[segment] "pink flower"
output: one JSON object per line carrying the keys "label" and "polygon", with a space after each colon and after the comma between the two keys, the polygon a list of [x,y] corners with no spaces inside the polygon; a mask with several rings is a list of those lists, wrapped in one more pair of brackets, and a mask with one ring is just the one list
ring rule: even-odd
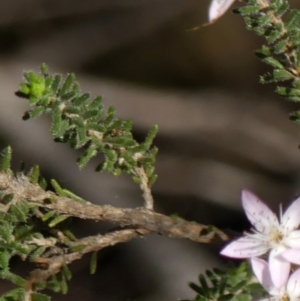
{"label": "pink flower", "polygon": [[209,9],[209,23],[211,23],[215,21],[223,15],[229,8],[233,3],[236,0],[212,0]]}
{"label": "pink flower", "polygon": [[290,277],[287,276],[282,286],[278,289],[274,284],[270,272],[269,266],[267,262],[261,259],[257,258],[252,258],[251,261],[253,271],[258,280],[262,285],[265,289],[272,297],[264,300],[279,301],[283,301],[287,300],[292,301],[300,301],[300,269],[298,269],[292,273]]}
{"label": "pink flower", "polygon": [[300,230],[296,230],[300,223],[300,198],[296,199],[290,206],[283,215],[280,212],[280,222],[275,214],[255,195],[249,191],[243,189],[242,194],[242,204],[248,219],[254,227],[252,233],[247,233],[242,237],[234,241],[225,247],[221,252],[222,255],[234,258],[250,258],[260,256],[270,251],[269,258],[269,265],[272,282],[279,289],[286,280],[290,271],[290,264],[291,260],[288,260],[289,255],[282,257],[285,251],[291,248],[300,249]]}
{"label": "pink flower", "polygon": [[290,262],[295,264],[300,265],[300,249],[289,249],[287,250],[281,254],[281,258],[282,257],[286,260]]}

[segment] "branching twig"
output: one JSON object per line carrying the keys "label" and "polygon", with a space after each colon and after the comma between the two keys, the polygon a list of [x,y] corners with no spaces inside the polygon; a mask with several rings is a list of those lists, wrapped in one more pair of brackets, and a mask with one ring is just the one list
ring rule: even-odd
{"label": "branching twig", "polygon": [[143,196],[145,203],[145,208],[149,210],[153,210],[154,202],[152,194],[148,184],[149,180],[144,169],[145,168],[139,167],[134,168],[135,172],[140,179],[141,180],[140,187],[140,188],[143,192]]}
{"label": "branching twig", "polygon": [[74,247],[78,245],[82,246],[87,245],[81,251],[75,252],[69,254],[56,256],[52,258],[49,258],[46,269],[37,269],[31,272],[29,283],[33,284],[36,283],[41,283],[45,281],[50,277],[54,275],[60,271],[62,266],[68,265],[74,261],[82,258],[82,256],[91,252],[98,251],[106,247],[115,245],[116,244],[126,242],[136,237],[144,235],[149,233],[149,231],[141,229],[126,229],[117,231],[103,235],[92,236],[77,240],[74,244]]}
{"label": "branching twig", "polygon": [[103,206],[99,205],[95,205],[88,202],[84,204],[77,202],[72,199],[64,197],[60,197],[50,191],[45,191],[37,185],[31,183],[27,177],[23,175],[18,177],[14,177],[9,174],[1,172],[0,175],[0,189],[9,194],[14,194],[15,198],[26,201],[41,207],[50,209],[71,216],[98,221],[109,221],[117,223],[121,226],[128,226],[145,229],[149,231],[170,237],[186,238],[196,242],[204,243],[208,243],[216,238],[227,241],[228,237],[224,232],[213,227],[166,216],[143,208],[131,209],[118,208],[107,205]]}

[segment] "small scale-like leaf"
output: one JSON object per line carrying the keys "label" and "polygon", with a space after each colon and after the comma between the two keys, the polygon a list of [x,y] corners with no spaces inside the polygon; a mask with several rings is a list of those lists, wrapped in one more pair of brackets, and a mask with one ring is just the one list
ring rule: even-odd
{"label": "small scale-like leaf", "polygon": [[238,292],[239,291],[245,287],[248,283],[248,281],[246,280],[242,280],[244,281],[240,281],[238,284],[231,288],[231,292],[234,293]]}
{"label": "small scale-like leaf", "polygon": [[90,97],[90,93],[85,93],[80,96],[74,99],[72,102],[75,106],[82,106]]}
{"label": "small scale-like leaf", "polygon": [[62,294],[66,294],[68,291],[68,285],[67,280],[64,276],[63,274],[60,281],[61,290]]}
{"label": "small scale-like leaf", "polygon": [[47,295],[40,293],[34,292],[32,295],[32,301],[51,301],[51,297]]}
{"label": "small scale-like leaf", "polygon": [[52,118],[52,126],[51,130],[54,137],[59,137],[63,136],[63,135],[69,127],[69,123],[68,120],[64,119],[63,120],[62,113],[60,110],[56,110],[53,115]]}
{"label": "small scale-like leaf", "polygon": [[85,126],[81,126],[83,127],[77,127],[76,136],[76,142],[75,147],[76,149],[80,148],[86,144],[89,140],[90,139],[87,134],[87,130],[86,130]]}
{"label": "small scale-like leaf", "polygon": [[274,53],[279,54],[281,54],[285,52],[288,46],[288,42],[285,40],[281,40],[275,44],[274,47]]}
{"label": "small scale-like leaf", "polygon": [[273,20],[273,16],[268,14],[265,14],[265,15],[258,19],[258,25],[261,26],[269,26],[271,25]]}
{"label": "small scale-like leaf", "polygon": [[21,240],[27,237],[32,234],[33,230],[33,225],[25,225],[25,226],[17,228],[15,231],[15,237],[17,240]]}
{"label": "small scale-like leaf", "polygon": [[140,178],[136,176],[133,176],[132,178],[134,182],[134,183],[139,184],[143,183],[142,182]]}
{"label": "small scale-like leaf", "polygon": [[89,105],[89,110],[100,110],[104,109],[102,107],[102,100],[103,102],[102,96],[99,96],[95,98]]}
{"label": "small scale-like leaf", "polygon": [[49,224],[49,227],[53,227],[62,222],[68,218],[69,218],[69,215],[63,215],[65,214],[61,215],[60,215],[56,217],[52,220],[51,221]]}
{"label": "small scale-like leaf", "polygon": [[19,222],[26,222],[28,217],[27,216],[28,210],[25,210],[27,209],[23,207],[23,208],[18,204],[13,204],[10,208],[10,210],[11,214],[15,215],[15,216]]}
{"label": "small scale-like leaf", "polygon": [[59,93],[60,97],[61,96],[69,92],[71,87],[73,84],[75,80],[75,76],[72,72],[70,75],[69,73]]}
{"label": "small scale-like leaf", "polygon": [[277,87],[276,90],[277,93],[284,96],[291,97],[295,97],[293,96],[299,97],[300,100],[300,89],[291,88],[287,87]]}
{"label": "small scale-like leaf", "polygon": [[61,84],[62,76],[58,74],[54,76],[54,81],[53,79],[52,85],[51,87],[54,92],[57,93],[59,92],[60,82]]}
{"label": "small scale-like leaf", "polygon": [[290,80],[294,78],[294,75],[288,71],[283,69],[275,69],[273,73],[274,79],[276,81],[283,81]]}
{"label": "small scale-like leaf", "polygon": [[49,282],[48,283],[48,287],[55,292],[60,292],[61,290],[61,286],[60,282],[57,278],[56,275],[54,275],[51,277],[51,281]]}
{"label": "small scale-like leaf", "polygon": [[64,229],[63,232],[64,234],[69,240],[74,241],[76,240],[76,238],[74,234],[68,229]]}
{"label": "small scale-like leaf", "polygon": [[49,71],[48,66],[44,63],[43,63],[40,68],[41,72],[43,75],[47,75]]}
{"label": "small scale-like leaf", "polygon": [[57,213],[57,212],[53,210],[51,211],[50,211],[43,215],[42,220],[45,221],[46,221],[54,217]]}
{"label": "small scale-like leaf", "polygon": [[12,152],[12,148],[9,146],[2,151],[2,157],[3,155],[1,162],[1,166],[0,168],[2,172],[10,173],[12,172],[10,168],[11,166]]}
{"label": "small scale-like leaf", "polygon": [[36,184],[38,184],[39,179],[40,175],[40,169],[38,165],[34,165],[31,169],[28,174],[29,180],[30,178],[31,183]]}
{"label": "small scale-like leaf", "polygon": [[71,280],[72,276],[72,274],[70,270],[67,265],[65,265],[62,267],[62,271],[61,271],[64,276],[67,280]]}
{"label": "small scale-like leaf", "polygon": [[0,266],[3,272],[4,273],[5,271],[5,274],[4,274],[0,276],[7,275],[8,275],[9,267],[9,263],[12,256],[12,255],[8,250],[4,250],[0,252]]}
{"label": "small scale-like leaf", "polygon": [[244,7],[238,9],[237,12],[243,16],[251,15],[256,14],[258,14],[260,12],[261,8],[261,6],[257,5],[248,5]]}
{"label": "small scale-like leaf", "polygon": [[153,141],[157,134],[159,129],[158,125],[154,125],[150,130],[146,138],[144,143],[142,144],[145,146],[145,150],[149,149],[153,142]]}
{"label": "small scale-like leaf", "polygon": [[271,9],[275,11],[278,18],[282,17],[288,10],[289,9],[289,5],[288,1],[284,0],[282,1],[277,1],[277,3],[275,3],[275,1],[270,3],[271,5]]}
{"label": "small scale-like leaf", "polygon": [[94,146],[90,146],[83,155],[78,159],[78,163],[79,169],[83,169],[92,158],[97,155],[98,152]]}
{"label": "small scale-like leaf", "polygon": [[153,185],[156,181],[158,177],[158,175],[156,174],[152,174],[148,182],[148,186],[150,187],[154,186]]}
{"label": "small scale-like leaf", "polygon": [[74,193],[66,189],[64,189],[64,192],[65,196],[70,198],[78,202],[85,204],[86,202],[85,200]]}
{"label": "small scale-like leaf", "polygon": [[300,22],[300,11],[298,10],[291,10],[288,16],[285,21],[285,25],[289,30],[295,28],[295,26],[298,26]]}
{"label": "small scale-like leaf", "polygon": [[209,286],[205,278],[201,273],[199,276],[199,281],[201,285],[203,292],[204,290],[204,295],[207,295],[205,296],[209,295]]}
{"label": "small scale-like leaf", "polygon": [[37,258],[41,257],[45,252],[46,251],[46,247],[42,246],[37,248],[30,254],[30,258],[32,262],[33,261]]}
{"label": "small scale-like leaf", "polygon": [[90,263],[90,272],[91,274],[95,274],[97,267],[97,258],[98,258],[97,256],[98,252],[93,252]]}
{"label": "small scale-like leaf", "polygon": [[272,24],[272,30],[268,31],[266,38],[269,44],[271,44],[275,42],[284,36],[285,32],[284,24],[280,23],[275,25]]}
{"label": "small scale-like leaf", "polygon": [[64,197],[65,195],[64,190],[55,179],[51,179],[51,181],[50,181],[52,186],[54,189],[57,195]]}
{"label": "small scale-like leaf", "polygon": [[76,95],[76,92],[72,91],[68,91],[70,92],[67,92],[63,94],[60,95],[62,96],[60,96],[62,101],[69,101],[73,99]]}
{"label": "small scale-like leaf", "polygon": [[283,69],[284,67],[284,65],[279,61],[273,57],[267,57],[262,60],[269,65],[270,65],[275,68],[279,69]]}
{"label": "small scale-like leaf", "polygon": [[39,183],[38,183],[40,187],[44,190],[46,189],[48,184],[46,180],[44,178],[40,178],[39,181]]}
{"label": "small scale-like leaf", "polygon": [[[23,288],[15,288],[4,294],[0,297],[0,301],[16,301],[25,300],[25,289]],[[36,300],[39,301],[43,301],[41,300]],[[34,300],[32,301],[37,301],[35,300]]]}
{"label": "small scale-like leaf", "polygon": [[46,108],[42,106],[37,106],[35,107],[29,111],[28,112],[31,118],[35,118],[38,117],[43,114],[46,110]]}
{"label": "small scale-like leaf", "polygon": [[202,288],[194,283],[190,282],[189,285],[194,291],[201,295],[204,295],[204,292]]}
{"label": "small scale-like leaf", "polygon": [[84,250],[84,249],[88,246],[84,245],[80,244],[82,245],[71,246],[73,247],[71,248],[73,252],[80,252]]}
{"label": "small scale-like leaf", "polygon": [[216,300],[219,301],[228,301],[233,299],[234,298],[234,294],[226,294],[221,296]]}

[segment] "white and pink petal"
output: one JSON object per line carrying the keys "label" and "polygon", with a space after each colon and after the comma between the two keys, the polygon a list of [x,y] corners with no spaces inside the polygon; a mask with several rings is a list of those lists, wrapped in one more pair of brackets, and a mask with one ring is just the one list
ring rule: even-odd
{"label": "white and pink petal", "polygon": [[238,239],[232,242],[225,247],[220,253],[222,255],[233,258],[247,258],[256,257],[266,253],[267,252],[269,248],[268,244],[261,241],[251,236],[246,236]]}
{"label": "white and pink petal", "polygon": [[209,9],[209,22],[211,23],[213,22],[222,16],[229,8],[233,3],[236,0],[212,0]]}
{"label": "white and pink petal", "polygon": [[300,297],[300,269],[297,269],[290,277],[287,284],[287,292],[290,299],[291,300],[296,299]]}
{"label": "white and pink petal", "polygon": [[300,197],[293,202],[285,212],[282,217],[281,222],[283,228],[286,232],[287,233],[298,228],[300,224]]}
{"label": "white and pink petal", "polygon": [[272,280],[269,269],[269,264],[265,261],[259,258],[251,258],[251,263],[252,269],[259,282],[260,282],[267,292],[268,292],[272,291],[274,286]]}
{"label": "white and pink petal", "polygon": [[279,246],[271,251],[269,257],[269,268],[272,280],[273,283],[275,288],[280,289],[285,285],[289,276],[290,272],[291,265],[290,262],[286,261],[282,256],[283,252],[287,249],[283,246]]}
{"label": "white and pink petal", "polygon": [[[296,230],[287,234],[286,238],[284,240],[284,244],[288,246],[290,248],[300,249],[300,230]],[[300,216],[300,211],[299,214]]]}
{"label": "white and pink petal", "polygon": [[281,257],[285,259],[287,261],[291,262],[291,263],[300,265],[300,249],[289,249],[285,251],[281,254]]}
{"label": "white and pink petal", "polygon": [[241,198],[242,198],[242,204],[246,215],[248,219],[258,232],[269,234],[274,228],[278,228],[279,226],[278,218],[270,208],[266,205],[254,194],[248,190],[243,190]]}

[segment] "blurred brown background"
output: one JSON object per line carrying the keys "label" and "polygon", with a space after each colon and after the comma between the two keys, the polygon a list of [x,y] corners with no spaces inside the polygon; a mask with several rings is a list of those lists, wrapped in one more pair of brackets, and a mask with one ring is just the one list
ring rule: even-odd
{"label": "blurred brown background", "polygon": [[[12,93],[17,90],[23,70],[36,69],[45,61],[53,72],[76,72],[84,91],[103,96],[107,105],[115,104],[119,116],[134,119],[136,135],[142,137],[152,124],[159,124],[160,130],[156,143],[160,150],[157,163],[159,178],[154,187],[155,209],[166,214],[176,213],[187,219],[241,231],[248,226],[240,206],[240,192],[242,188],[250,188],[276,209],[279,202],[287,203],[299,193],[300,142],[299,127],[288,120],[288,112],[293,108],[273,93],[274,87],[258,85],[259,75],[269,70],[252,53],[261,46],[263,39],[246,30],[242,18],[229,13],[215,24],[195,31],[189,30],[206,22],[209,0],[12,0],[0,2],[0,58],[1,62],[0,77],[1,97],[0,128],[3,145],[10,143],[14,150],[16,168],[21,161],[40,164],[45,177],[56,179],[65,187],[93,202],[125,207],[141,206],[143,202],[138,189],[126,175],[116,179],[110,175],[94,173],[94,168],[99,159],[94,161],[82,172],[78,171],[75,161],[78,154],[64,145],[53,143],[49,132],[50,122],[48,116],[24,123],[20,118],[29,105],[16,97]],[[195,296],[186,283],[196,280],[199,273],[207,268],[222,264],[217,255],[220,246],[208,247],[186,241],[154,236],[108,249],[100,252],[98,271],[95,276],[88,276],[88,258],[73,266],[74,275],[68,296],[55,295],[53,300],[149,301],[174,300]],[[106,230],[107,225],[75,221],[82,235]],[[296,0],[291,5],[300,8]]]}

